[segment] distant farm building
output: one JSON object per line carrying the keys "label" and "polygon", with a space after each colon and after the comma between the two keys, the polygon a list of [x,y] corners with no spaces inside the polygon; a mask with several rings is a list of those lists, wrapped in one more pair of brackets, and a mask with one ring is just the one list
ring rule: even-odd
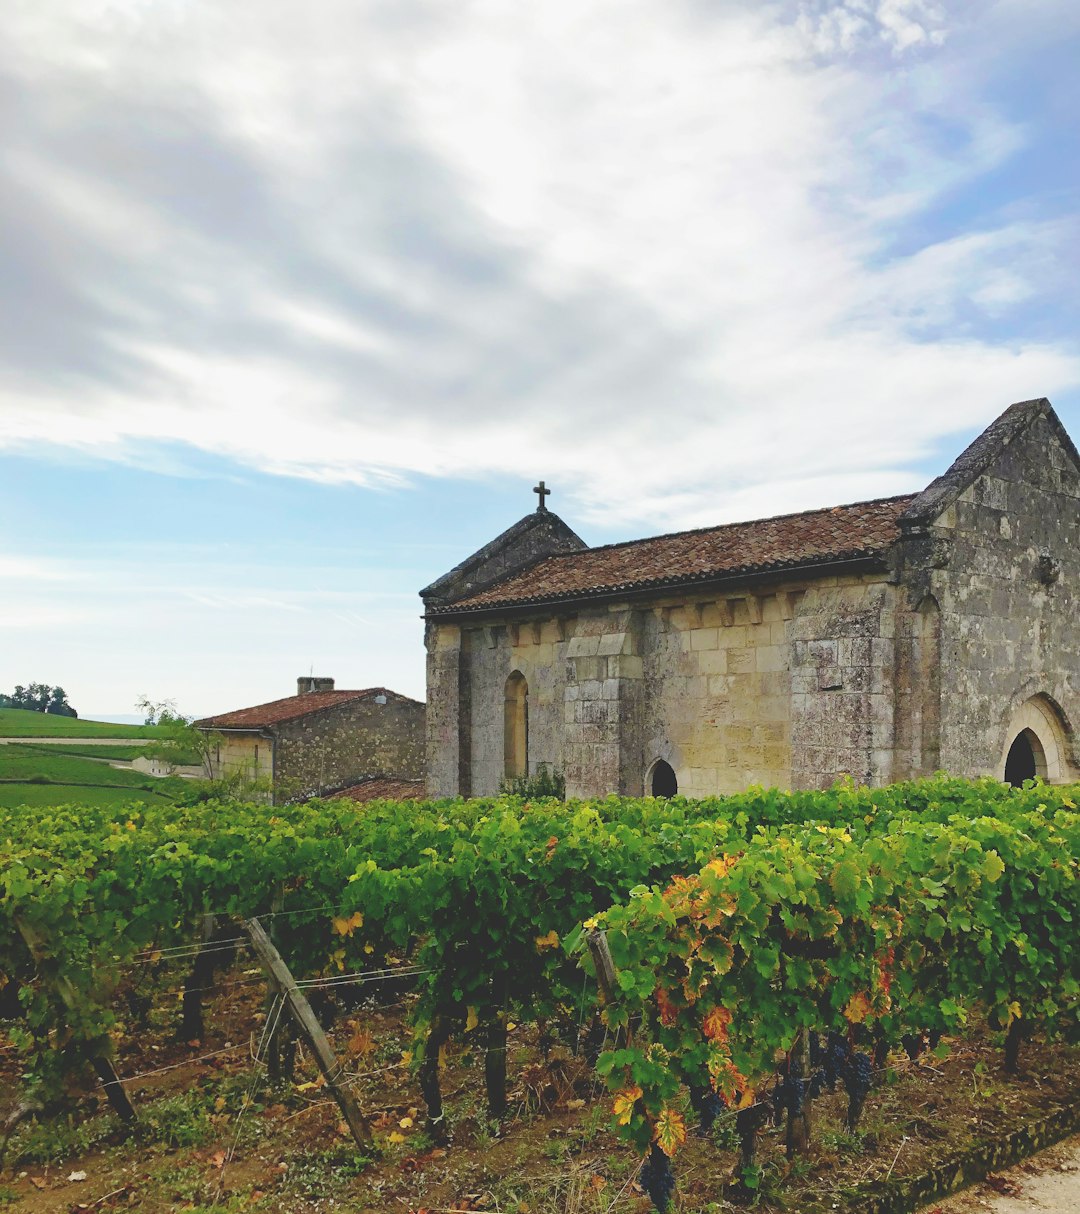
{"label": "distant farm building", "polygon": [[271,789],[275,803],[307,796],[329,795],[376,778],[418,782],[424,779],[425,704],[382,687],[359,690],[335,690],[333,678],[309,677],[297,679],[297,694],[271,702],[197,720],[196,727],[215,736],[210,758],[213,778],[236,776]]}

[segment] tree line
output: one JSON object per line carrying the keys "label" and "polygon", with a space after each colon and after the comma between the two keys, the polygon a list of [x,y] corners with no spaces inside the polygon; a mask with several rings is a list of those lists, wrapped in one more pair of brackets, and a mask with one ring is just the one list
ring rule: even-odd
{"label": "tree line", "polygon": [[11,694],[0,693],[0,708],[15,708],[68,717],[77,718],[78,714],[68,701],[66,691],[60,686],[52,686],[36,682],[25,686],[17,685]]}

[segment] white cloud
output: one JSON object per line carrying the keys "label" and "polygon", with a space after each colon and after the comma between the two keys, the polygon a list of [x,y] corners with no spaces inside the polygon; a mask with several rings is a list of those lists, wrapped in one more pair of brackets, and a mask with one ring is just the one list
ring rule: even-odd
{"label": "white cloud", "polygon": [[910,465],[945,435],[986,421],[1011,400],[1058,392],[1080,382],[1076,346],[984,333],[1040,292],[1075,227],[1009,218],[969,234],[894,250],[897,232],[1013,154],[1026,135],[987,101],[950,33],[950,11],[931,0],[852,0],[787,7],[734,2],[708,10],[654,0],[378,4],[329,0],[313,12],[280,3],[42,5],[17,0],[2,55],[34,121],[7,130],[7,161],[27,258],[19,284],[44,300],[34,321],[15,308],[6,364],[0,364],[0,448],[54,444],[136,461],[145,442],[186,444],[286,476],[397,485],[417,474],[464,476],[513,471],[565,488],[584,520],[672,526],[917,487]]}

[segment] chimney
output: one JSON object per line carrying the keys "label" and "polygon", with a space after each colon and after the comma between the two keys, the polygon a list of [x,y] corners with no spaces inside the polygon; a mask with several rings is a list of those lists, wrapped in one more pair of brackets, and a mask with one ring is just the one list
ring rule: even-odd
{"label": "chimney", "polygon": [[303,695],[316,692],[330,691],[334,690],[334,678],[311,676],[302,676],[297,679],[297,695]]}

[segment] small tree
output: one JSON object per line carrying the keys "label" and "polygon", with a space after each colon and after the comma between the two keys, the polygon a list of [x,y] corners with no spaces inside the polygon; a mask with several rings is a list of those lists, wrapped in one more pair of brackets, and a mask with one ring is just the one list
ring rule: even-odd
{"label": "small tree", "polygon": [[200,765],[208,780],[213,778],[212,754],[221,741],[221,735],[194,727],[192,717],[186,717],[177,711],[175,701],[167,700],[153,702],[144,694],[135,705],[144,715],[145,724],[156,726],[157,730],[154,738],[145,748],[148,757],[159,760],[171,769],[187,765]]}

